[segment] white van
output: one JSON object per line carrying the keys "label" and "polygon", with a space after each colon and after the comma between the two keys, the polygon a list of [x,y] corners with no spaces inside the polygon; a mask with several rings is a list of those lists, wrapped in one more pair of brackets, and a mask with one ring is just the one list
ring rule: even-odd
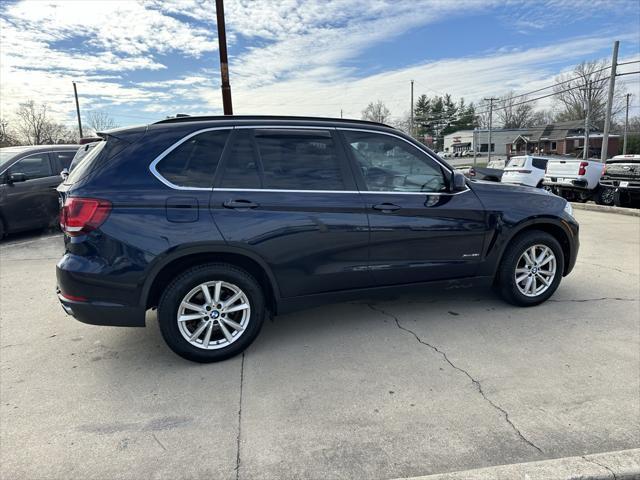
{"label": "white van", "polygon": [[530,155],[513,157],[508,163],[501,178],[501,182],[506,183],[535,187],[542,187],[542,182],[549,159]]}

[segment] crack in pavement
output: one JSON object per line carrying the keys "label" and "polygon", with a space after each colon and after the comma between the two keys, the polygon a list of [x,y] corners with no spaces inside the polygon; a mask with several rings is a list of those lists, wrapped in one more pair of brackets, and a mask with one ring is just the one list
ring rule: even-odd
{"label": "crack in pavement", "polygon": [[600,467],[605,469],[610,472],[613,477],[614,480],[617,480],[617,476],[615,472],[609,467],[596,461],[592,459],[587,458],[586,456],[582,456],[581,458],[586,461],[593,464],[600,466]]}
{"label": "crack in pavement", "polygon": [[524,442],[534,448],[541,453],[544,453],[541,448],[534,444],[531,440],[527,439],[511,420],[507,411],[488,398],[485,393],[480,382],[470,375],[469,372],[455,365],[449,358],[446,353],[435,346],[424,341],[413,331],[401,325],[399,319],[394,315],[374,305],[369,303],[369,308],[393,319],[399,329],[406,331],[415,337],[418,342],[430,348],[442,356],[445,361],[454,369],[464,374],[472,383],[476,388],[480,394],[491,406],[502,414],[509,425],[520,438]]}
{"label": "crack in pavement", "polygon": [[152,435],[155,440],[161,448],[165,451],[167,451],[167,449],[164,445],[157,437],[155,433],[152,433]]}
{"label": "crack in pavement", "polygon": [[599,297],[601,298],[583,299],[565,299],[567,300],[560,299],[550,299],[546,302],[553,302],[560,303],[569,302],[573,302],[577,303],[603,301],[607,300],[618,301],[630,301],[634,302],[639,300],[636,298],[610,297]]}
{"label": "crack in pavement", "polygon": [[636,273],[626,271],[615,267],[588,262],[580,260],[577,263],[593,266],[610,270],[615,271],[629,275],[634,276],[638,276],[638,274]]}
{"label": "crack in pavement", "polygon": [[241,364],[240,381],[240,387],[238,419],[237,448],[236,459],[235,476],[236,480],[239,480],[240,467],[241,461],[240,451],[241,443],[241,428],[242,406],[243,391],[244,373],[244,368],[245,354],[243,351],[242,356]]}

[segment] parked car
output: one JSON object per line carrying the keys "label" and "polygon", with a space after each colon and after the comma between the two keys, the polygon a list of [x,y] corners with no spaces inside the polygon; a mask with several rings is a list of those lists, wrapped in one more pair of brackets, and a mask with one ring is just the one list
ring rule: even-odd
{"label": "parked car", "polygon": [[145,311],[157,307],[159,327],[166,342],[177,354],[200,363],[222,360],[242,352],[254,340],[267,316],[334,301],[378,296],[385,291],[403,292],[439,283],[451,286],[493,283],[506,301],[522,306],[536,305],[548,299],[575,264],[578,247],[578,227],[568,202],[547,192],[506,185],[469,182],[423,145],[394,128],[366,121],[287,117],[226,117],[171,118],[148,126],[108,132],[58,189],[63,203],[61,223],[65,236],[65,253],[57,265],[58,296],[66,312],[82,322],[101,325],[145,326]]}
{"label": "parked car", "polygon": [[640,203],[640,155],[634,154],[615,156],[606,162],[600,182],[600,188],[604,191],[601,195],[609,200],[617,206],[634,206],[638,207]]}
{"label": "parked car", "polygon": [[504,172],[505,164],[505,160],[493,160],[488,163],[486,167],[471,167],[469,168],[467,176],[472,179],[489,181],[500,182]]}
{"label": "parked car", "polygon": [[600,188],[599,182],[603,169],[603,163],[597,160],[585,160],[568,158],[566,159],[555,159],[549,162],[543,182],[545,186],[555,193],[570,201],[585,202],[589,200],[593,200],[599,204],[607,204],[607,199],[606,192]]}
{"label": "parked car", "polygon": [[60,182],[60,172],[69,165],[79,145],[42,145],[38,146],[12,147],[0,148],[0,238],[9,233],[52,226],[58,224],[59,202],[55,189]]}
{"label": "parked car", "polygon": [[549,159],[543,157],[528,155],[523,156],[517,156],[510,159],[501,178],[501,182],[506,183],[541,188],[543,185],[543,180]]}

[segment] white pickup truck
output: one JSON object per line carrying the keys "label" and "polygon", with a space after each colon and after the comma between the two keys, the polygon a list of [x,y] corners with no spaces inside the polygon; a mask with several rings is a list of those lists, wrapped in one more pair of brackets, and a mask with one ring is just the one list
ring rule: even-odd
{"label": "white pickup truck", "polygon": [[600,187],[599,183],[603,170],[604,164],[598,160],[566,159],[554,159],[549,160],[547,166],[545,175],[543,181],[543,185],[554,193],[570,201],[585,202],[589,200],[593,200],[599,204],[606,204],[610,203],[610,196],[603,195],[604,190]]}

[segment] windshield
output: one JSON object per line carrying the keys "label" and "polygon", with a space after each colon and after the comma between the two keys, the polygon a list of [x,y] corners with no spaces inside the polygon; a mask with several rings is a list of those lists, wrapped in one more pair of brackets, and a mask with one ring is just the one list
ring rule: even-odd
{"label": "windshield", "polygon": [[[89,149],[89,151],[78,161],[77,165],[73,166],[71,171],[64,183],[67,184],[73,184],[82,178],[90,169],[94,161],[99,155],[104,148],[107,142],[103,141],[95,144],[95,147]],[[72,161],[76,163],[76,158]]]}
{"label": "windshield", "polygon": [[80,163],[88,154],[99,142],[93,142],[83,146],[78,150],[73,158],[71,163],[69,167],[69,172],[76,168]]}

